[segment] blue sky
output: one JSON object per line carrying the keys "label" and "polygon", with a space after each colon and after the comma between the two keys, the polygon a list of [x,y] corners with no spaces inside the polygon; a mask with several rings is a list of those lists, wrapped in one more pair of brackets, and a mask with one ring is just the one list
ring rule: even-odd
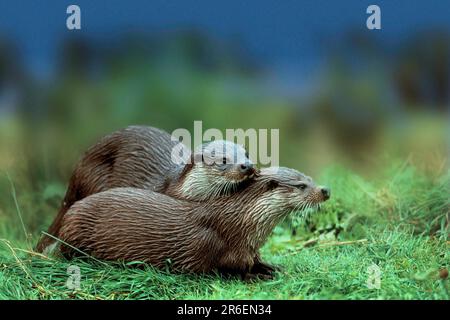
{"label": "blue sky", "polygon": [[[236,0],[218,1],[207,0],[188,1],[152,0],[122,1],[114,0],[104,1],[82,0],[73,1],[57,0],[25,1],[0,1],[0,36],[5,36],[13,40],[19,49],[20,58],[37,73],[45,73],[53,67],[58,43],[71,32],[65,29],[66,9],[69,4],[78,4],[82,11],[82,31],[75,31],[96,39],[113,39],[122,33],[131,31],[154,32],[198,28],[219,39],[239,39],[244,44],[250,55],[266,66],[282,73],[286,70],[294,70],[298,68],[306,70],[316,68],[326,54],[325,42],[337,39],[349,29],[370,33],[375,32],[382,42],[391,43],[401,41],[416,32],[435,27],[450,29],[450,1],[446,0],[438,1],[434,0],[420,1],[405,0],[377,1],[354,0],[336,1],[252,1]],[[382,31],[371,31],[366,29],[365,22],[367,17],[366,9],[369,4],[378,4],[382,9]]]}

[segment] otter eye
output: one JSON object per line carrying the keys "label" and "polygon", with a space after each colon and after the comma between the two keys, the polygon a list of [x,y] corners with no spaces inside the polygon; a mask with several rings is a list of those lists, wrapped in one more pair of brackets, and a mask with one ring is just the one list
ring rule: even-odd
{"label": "otter eye", "polygon": [[297,187],[301,190],[305,190],[307,187],[307,185],[303,183],[300,183]]}
{"label": "otter eye", "polygon": [[227,162],[227,158],[225,157],[223,157],[222,162],[222,164],[226,164]]}

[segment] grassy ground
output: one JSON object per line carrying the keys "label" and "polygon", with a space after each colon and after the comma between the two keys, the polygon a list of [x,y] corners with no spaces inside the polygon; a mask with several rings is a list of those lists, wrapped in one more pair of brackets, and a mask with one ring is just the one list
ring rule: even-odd
{"label": "grassy ground", "polygon": [[[272,280],[247,283],[234,279],[230,280],[213,275],[175,275],[146,266],[138,268],[134,265],[98,262],[93,260],[79,260],[69,261],[41,256],[29,250],[38,237],[37,232],[25,237],[34,221],[29,211],[56,210],[57,203],[47,199],[57,192],[48,187],[40,194],[15,193],[13,189],[14,179],[6,180],[10,187],[10,200],[1,207],[0,276],[0,299],[238,299],[450,299],[448,281],[445,276],[450,260],[448,235],[449,215],[449,173],[444,169],[434,175],[421,173],[407,161],[402,163],[394,164],[377,177],[364,179],[341,167],[328,168],[317,181],[331,186],[333,193],[332,200],[319,212],[306,221],[291,220],[278,226],[262,250],[263,258],[282,267],[282,271]],[[80,290],[69,289],[66,284],[69,277],[67,270],[70,265],[79,267],[81,275]],[[375,264],[381,273],[379,288],[368,288],[368,282],[373,283],[370,268]],[[295,230],[295,236],[291,230],[292,226]]]}

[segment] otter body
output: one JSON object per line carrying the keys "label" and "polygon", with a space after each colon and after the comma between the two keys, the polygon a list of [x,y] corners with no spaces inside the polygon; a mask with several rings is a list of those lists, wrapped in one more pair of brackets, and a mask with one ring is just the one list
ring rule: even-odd
{"label": "otter body", "polygon": [[[68,188],[62,204],[57,215],[47,232],[53,236],[58,237],[62,219],[68,209],[77,201],[96,193],[119,187],[130,187],[144,189],[167,194],[177,198],[199,201],[205,200],[210,197],[234,191],[238,185],[254,173],[254,169],[243,148],[227,141],[216,141],[204,145],[192,155],[190,150],[180,142],[172,140],[172,136],[164,131],[153,127],[141,126],[131,126],[104,137],[87,151],[77,165],[70,179]],[[43,252],[48,247],[56,242],[45,234],[37,244],[36,251]],[[205,158],[211,161],[205,164],[202,160],[206,148]],[[223,165],[223,159],[227,159],[229,163]]]}
{"label": "otter body", "polygon": [[[259,250],[277,223],[292,211],[307,206],[315,205],[327,199],[324,189],[316,187],[311,179],[292,169],[282,168],[276,171],[263,169],[259,175],[241,192],[203,202],[195,202],[177,199],[166,195],[146,190],[131,188],[118,188],[92,195],[74,204],[63,218],[60,236],[62,240],[84,252],[97,258],[107,260],[142,261],[160,268],[169,264],[174,270],[193,272],[209,272],[214,270],[237,273],[244,275],[254,272],[270,272],[274,271],[259,259]],[[69,257],[76,252],[62,244],[62,252]]]}

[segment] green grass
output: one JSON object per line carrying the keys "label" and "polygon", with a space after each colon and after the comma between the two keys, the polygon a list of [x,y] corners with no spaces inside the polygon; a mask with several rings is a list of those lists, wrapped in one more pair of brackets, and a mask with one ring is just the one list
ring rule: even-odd
{"label": "green grass", "polygon": [[[50,222],[50,215],[40,226],[32,212],[56,211],[59,187],[46,187],[40,192],[24,192],[17,184],[15,195],[8,180],[0,182],[8,187],[8,195],[2,195],[0,249],[0,299],[249,299],[450,299],[448,280],[440,277],[438,272],[449,267],[448,233],[449,217],[449,173],[423,174],[407,162],[392,165],[376,178],[363,178],[342,167],[329,168],[317,180],[321,183],[330,185],[333,191],[332,199],[317,213],[306,221],[290,221],[296,231],[294,236],[286,223],[279,224],[262,250],[263,258],[283,268],[273,280],[247,283],[236,279],[225,279],[215,275],[198,275],[172,274],[145,266],[136,267],[132,264],[104,263],[92,260],[81,259],[70,261],[54,258],[46,258],[30,251],[30,246],[35,243],[40,229]],[[72,265],[79,266],[81,274],[80,290],[67,289],[66,282],[69,277],[66,269]],[[368,289],[367,282],[369,277],[368,268],[375,263],[381,270],[380,289]],[[24,235],[21,218],[24,223],[28,236]],[[35,230],[29,226],[38,225]]]}

